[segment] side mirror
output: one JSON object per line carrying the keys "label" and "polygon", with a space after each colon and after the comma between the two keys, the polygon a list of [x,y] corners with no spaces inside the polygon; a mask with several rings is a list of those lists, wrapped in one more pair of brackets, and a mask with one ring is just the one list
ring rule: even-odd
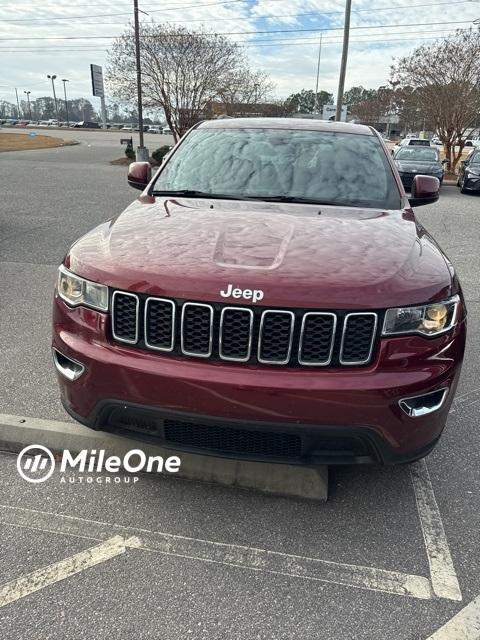
{"label": "side mirror", "polygon": [[440,181],[435,177],[423,175],[416,175],[413,180],[411,191],[411,196],[409,200],[410,205],[414,207],[434,203],[439,199]]}
{"label": "side mirror", "polygon": [[147,186],[151,179],[151,167],[149,162],[134,162],[129,165],[128,174],[128,184],[132,187],[137,189],[142,190]]}

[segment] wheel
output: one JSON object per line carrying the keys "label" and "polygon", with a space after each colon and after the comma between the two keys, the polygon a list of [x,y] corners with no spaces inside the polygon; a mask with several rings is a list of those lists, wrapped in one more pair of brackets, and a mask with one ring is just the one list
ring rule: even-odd
{"label": "wheel", "polygon": [[462,181],[462,183],[460,185],[460,193],[464,194],[468,191],[467,190],[465,187],[465,174]]}

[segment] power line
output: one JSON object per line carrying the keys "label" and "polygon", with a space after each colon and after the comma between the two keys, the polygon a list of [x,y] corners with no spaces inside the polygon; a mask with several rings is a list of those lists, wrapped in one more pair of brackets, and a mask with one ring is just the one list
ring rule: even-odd
{"label": "power line", "polygon": [[[106,49],[84,46],[86,47],[74,47],[36,48],[29,48],[24,49],[16,48],[9,49],[5,48],[0,48],[0,52],[6,52],[19,53],[24,52],[59,51],[65,52],[69,51],[76,52],[81,51],[102,52]],[[280,41],[256,43],[257,42],[247,43],[238,43],[244,46],[273,46],[277,47],[300,46],[318,44],[318,38],[312,39],[292,39],[291,40],[301,40],[298,42]],[[377,43],[381,44],[391,42],[410,42],[412,34],[413,35],[426,33],[424,31],[420,32],[416,32],[404,31],[394,35],[407,35],[410,37],[367,40],[350,39],[350,42],[361,44],[373,44]],[[455,34],[452,31],[448,32],[442,30],[438,32],[434,30],[429,32],[437,35],[430,37],[417,36],[414,40],[433,40],[450,35]],[[329,45],[341,44],[342,40],[336,39],[339,36],[332,36],[332,40],[324,39],[322,44]],[[370,34],[359,34],[356,38],[371,38]]]}
{"label": "power line", "polygon": [[[91,15],[87,14],[79,16],[57,16],[32,18],[10,19],[2,19],[2,22],[26,22],[48,20],[61,20],[59,21],[68,20],[103,17],[123,16],[124,15],[130,16],[132,12],[124,12],[120,13],[112,13]],[[180,5],[158,9],[148,9],[148,13],[157,13],[167,11],[175,11],[190,8],[197,8],[222,5],[235,4],[248,1],[246,0],[221,0],[223,1],[188,5]],[[270,2],[279,0],[267,0]]]}
{"label": "power line", "polygon": [[[68,46],[39,46],[21,45],[17,47],[12,45],[5,45],[5,47],[0,47],[0,51],[42,51],[87,50],[104,51],[106,47],[100,48],[96,45],[79,44]],[[265,44],[287,44],[293,42],[301,41],[301,43],[309,43],[313,42],[318,43],[318,37],[303,37],[293,38],[264,38],[256,40],[244,41],[235,41],[236,43],[250,46],[259,46]],[[407,31],[400,31],[394,32],[388,35],[406,35],[415,36],[425,34],[425,30],[414,31],[409,30]],[[443,29],[437,29],[429,30],[429,33],[438,34],[443,34],[447,32],[449,35],[455,33],[450,29]],[[383,34],[356,34],[356,38],[369,38],[381,36]],[[328,43],[331,39],[339,37],[333,33],[332,35],[324,37],[323,41]],[[379,42],[381,40],[374,40]]]}
{"label": "power line", "polygon": [[[92,19],[102,17],[130,16],[132,13],[121,13],[99,14],[92,15],[86,14],[79,16],[47,17],[14,19],[1,20],[1,22],[17,23],[18,22],[32,22],[36,21],[47,22],[39,26],[47,26],[52,21],[63,21]],[[465,4],[472,4],[472,0],[459,0],[451,2],[441,2],[399,5],[382,6],[356,9],[352,9],[352,13],[363,13],[367,12],[403,9],[426,8],[437,6]],[[244,18],[257,19],[261,18],[269,19],[289,17],[322,16],[343,14],[343,10],[336,11],[318,11],[301,13],[283,14],[251,14]],[[180,7],[172,7],[159,10],[149,10],[149,13],[154,13],[166,11],[172,11],[185,8],[220,5],[228,4],[232,2],[241,2],[246,0],[228,0],[228,2],[209,3],[202,5],[191,5]],[[213,18],[202,18],[183,20],[176,20],[166,21],[169,23],[181,23],[204,22],[209,21]],[[122,25],[126,23],[122,22],[96,22],[93,24],[112,25]],[[233,17],[227,17],[225,18],[215,18],[215,22],[222,21],[230,21],[234,19]]]}
{"label": "power line", "polygon": [[[244,35],[250,35],[276,33],[320,32],[339,31],[344,27],[336,27],[320,28],[312,28],[288,29],[244,31],[236,32],[207,32],[200,34],[207,36]],[[12,41],[53,40],[57,41],[70,40],[82,40],[117,39],[119,35],[113,35],[109,36],[52,36],[32,37],[0,38],[0,41]],[[351,30],[366,29],[393,28],[425,26],[426,27],[441,25],[466,24],[472,24],[470,19],[465,21],[454,21],[438,22],[373,25],[351,27]],[[143,34],[141,37],[147,39],[157,37]],[[176,36],[169,37],[184,37],[180,34]]]}

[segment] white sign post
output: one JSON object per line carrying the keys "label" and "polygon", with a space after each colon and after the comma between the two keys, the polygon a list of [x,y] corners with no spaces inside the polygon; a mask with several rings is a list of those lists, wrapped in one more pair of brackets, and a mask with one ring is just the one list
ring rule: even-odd
{"label": "white sign post", "polygon": [[92,87],[92,92],[93,96],[100,97],[101,101],[101,112],[102,116],[103,128],[107,129],[107,124],[104,86],[103,77],[103,71],[101,66],[92,64],[90,66],[91,73]]}
{"label": "white sign post", "polygon": [[[336,114],[336,105],[327,104],[323,106],[322,117],[323,120],[335,120]],[[341,121],[346,122],[347,114],[347,106],[342,104],[341,117]]]}

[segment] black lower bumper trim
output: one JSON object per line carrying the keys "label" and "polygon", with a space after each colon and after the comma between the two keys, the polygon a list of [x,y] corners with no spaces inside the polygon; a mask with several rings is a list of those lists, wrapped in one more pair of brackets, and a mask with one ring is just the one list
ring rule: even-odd
{"label": "black lower bumper trim", "polygon": [[357,427],[345,426],[311,425],[230,419],[202,416],[112,400],[104,400],[98,404],[87,418],[78,415],[64,402],[65,409],[74,419],[93,429],[115,433],[175,450],[227,458],[301,465],[380,464],[394,464],[411,462],[427,455],[435,447],[436,441],[421,450],[399,455],[392,451],[371,427],[365,426]]}

